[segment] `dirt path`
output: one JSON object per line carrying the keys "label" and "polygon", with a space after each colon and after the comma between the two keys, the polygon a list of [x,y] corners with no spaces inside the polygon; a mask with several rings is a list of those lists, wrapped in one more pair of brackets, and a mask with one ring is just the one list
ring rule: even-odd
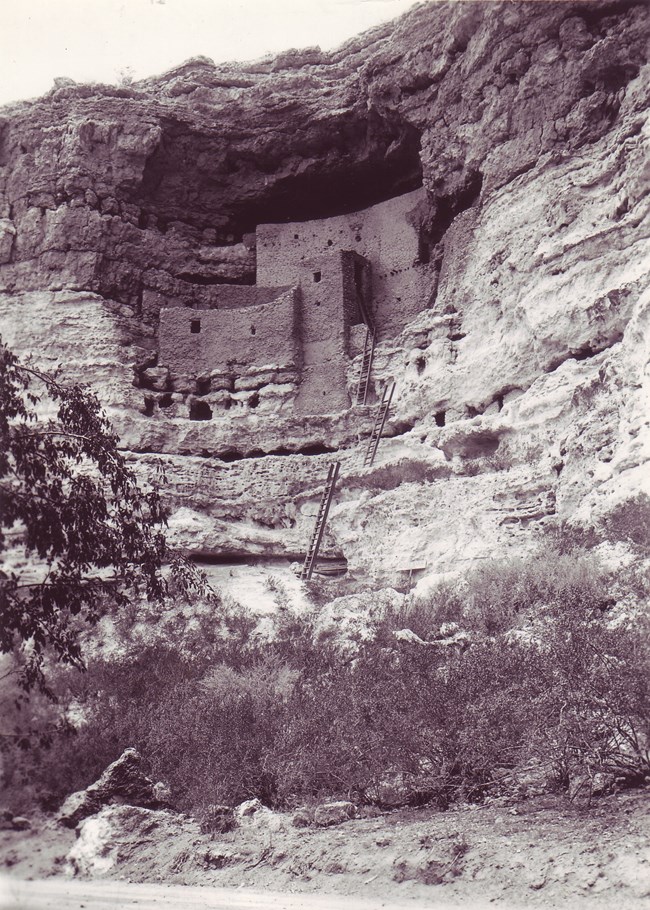
{"label": "dirt path", "polygon": [[[437,910],[458,910],[460,904],[439,900],[436,896],[431,902],[409,901],[396,903],[379,897],[369,900],[324,894],[288,894],[237,889],[211,888],[157,884],[137,884],[112,881],[86,882],[56,879],[27,882],[0,877],[0,910],[129,910],[163,910],[169,908],[188,910],[416,910],[425,906]],[[464,901],[462,906],[468,910],[493,910],[494,904],[488,901]],[[584,909],[603,905],[589,901],[580,901],[572,906]],[[508,910],[525,910],[523,904],[508,904]]]}
{"label": "dirt path", "polygon": [[[162,910],[166,908],[189,910],[280,910],[416,910],[417,905],[412,901],[396,903],[378,898],[371,900],[329,895],[301,894],[286,894],[235,889],[194,887],[173,885],[146,885],[112,881],[90,882],[55,880],[25,882],[3,878],[0,882],[0,910],[95,910],[120,910],[133,907],[139,910]],[[435,900],[435,910],[457,910],[458,904],[441,903]],[[493,905],[488,902],[471,905],[472,910],[492,910]],[[512,904],[512,910],[520,909]]]}

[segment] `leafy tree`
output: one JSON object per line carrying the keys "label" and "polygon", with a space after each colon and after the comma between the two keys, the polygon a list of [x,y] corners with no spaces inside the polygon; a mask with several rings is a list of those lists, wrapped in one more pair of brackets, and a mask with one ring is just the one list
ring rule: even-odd
{"label": "leafy tree", "polygon": [[[118,440],[94,393],[79,385],[65,386],[57,377],[20,363],[0,340],[0,556],[0,652],[20,655],[20,684],[26,691],[35,685],[47,692],[44,670],[44,657],[49,653],[61,662],[84,668],[80,638],[81,631],[97,621],[107,603],[123,606],[133,598],[163,599],[168,589],[160,569],[169,556],[163,531],[166,515],[157,489],[143,490],[118,447]],[[176,560],[174,574],[188,587],[197,581]]]}

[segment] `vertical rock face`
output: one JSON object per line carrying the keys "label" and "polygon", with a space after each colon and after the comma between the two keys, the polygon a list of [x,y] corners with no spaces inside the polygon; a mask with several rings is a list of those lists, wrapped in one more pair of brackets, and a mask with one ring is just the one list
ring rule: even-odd
{"label": "vertical rock face", "polygon": [[[95,386],[127,448],[144,472],[165,459],[177,539],[204,554],[298,556],[304,549],[330,458],[343,462],[325,548],[355,571],[394,582],[406,571],[446,573],[478,559],[528,547],[549,518],[582,519],[601,514],[648,483],[649,206],[648,43],[650,12],[645,2],[430,3],[327,54],[296,53],[233,68],[199,59],[129,88],[65,85],[36,101],[0,111],[0,326],[10,345]],[[278,307],[276,356],[241,363],[239,334],[252,325],[249,311],[229,310],[234,355],[228,360],[230,334],[221,339],[226,366],[200,362],[190,376],[175,376],[160,354],[160,312],[178,312],[178,319],[213,319],[246,296],[253,307],[273,307],[265,288],[295,287],[331,238],[333,253],[354,251],[370,261],[375,306],[383,315],[371,378],[374,394],[396,381],[394,406],[375,467],[362,472],[359,442],[371,429],[374,408],[350,407],[347,392],[328,409],[297,407],[311,356],[301,340],[311,289],[297,303],[295,357],[285,357],[293,318]],[[330,368],[353,392],[360,365],[360,338],[352,332]],[[289,231],[305,237],[305,248],[292,263],[273,254],[273,241]],[[377,206],[377,246],[353,230],[362,210]],[[328,356],[317,361],[326,393]]]}

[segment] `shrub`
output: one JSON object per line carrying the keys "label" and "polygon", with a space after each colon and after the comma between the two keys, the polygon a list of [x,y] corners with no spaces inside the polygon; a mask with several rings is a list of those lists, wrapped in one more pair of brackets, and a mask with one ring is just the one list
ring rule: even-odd
{"label": "shrub", "polygon": [[642,551],[647,555],[650,551],[650,497],[644,493],[640,493],[635,496],[621,503],[612,510],[603,522],[606,534],[610,539],[627,543]]}
{"label": "shrub", "polygon": [[[137,746],[149,760],[153,776],[169,781],[179,807],[199,812],[255,796],[270,805],[286,806],[325,795],[375,800],[387,773],[412,780],[412,799],[436,798],[442,805],[456,798],[480,800],[531,761],[565,787],[576,772],[613,774],[622,782],[634,782],[650,772],[650,662],[647,621],[613,623],[601,607],[607,581],[593,558],[547,551],[529,558],[480,568],[456,588],[446,584],[422,603],[407,603],[401,612],[386,611],[352,653],[321,636],[315,614],[278,611],[274,638],[260,642],[231,607],[210,621],[218,630],[210,639],[199,628],[185,630],[186,647],[154,642],[112,660],[96,660],[84,677],[60,676],[66,705],[80,705],[85,719],[73,739],[62,737],[54,749],[33,754],[26,768],[33,783],[59,797],[92,781],[126,746]],[[463,652],[396,641],[392,633],[407,617],[424,639],[451,606],[474,623],[473,644]],[[512,637],[507,627],[525,612],[534,616],[535,637]]]}

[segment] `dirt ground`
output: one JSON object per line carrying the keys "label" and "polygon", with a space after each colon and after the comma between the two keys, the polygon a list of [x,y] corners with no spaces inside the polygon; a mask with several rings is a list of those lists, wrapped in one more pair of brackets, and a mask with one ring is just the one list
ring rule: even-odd
{"label": "dirt ground", "polygon": [[[560,795],[538,797],[515,804],[495,802],[487,806],[462,806],[445,812],[428,807],[385,813],[377,817],[355,819],[331,828],[294,828],[290,816],[268,815],[226,834],[211,835],[189,834],[164,842],[144,842],[130,846],[105,878],[121,881],[246,888],[285,893],[319,893],[386,901],[471,907],[483,903],[504,907],[639,908],[650,905],[650,787],[594,799],[590,806],[576,806]],[[0,831],[0,873],[25,880],[70,874],[65,858],[75,842],[75,832],[58,827],[52,818],[34,817],[32,830],[21,832]]]}

